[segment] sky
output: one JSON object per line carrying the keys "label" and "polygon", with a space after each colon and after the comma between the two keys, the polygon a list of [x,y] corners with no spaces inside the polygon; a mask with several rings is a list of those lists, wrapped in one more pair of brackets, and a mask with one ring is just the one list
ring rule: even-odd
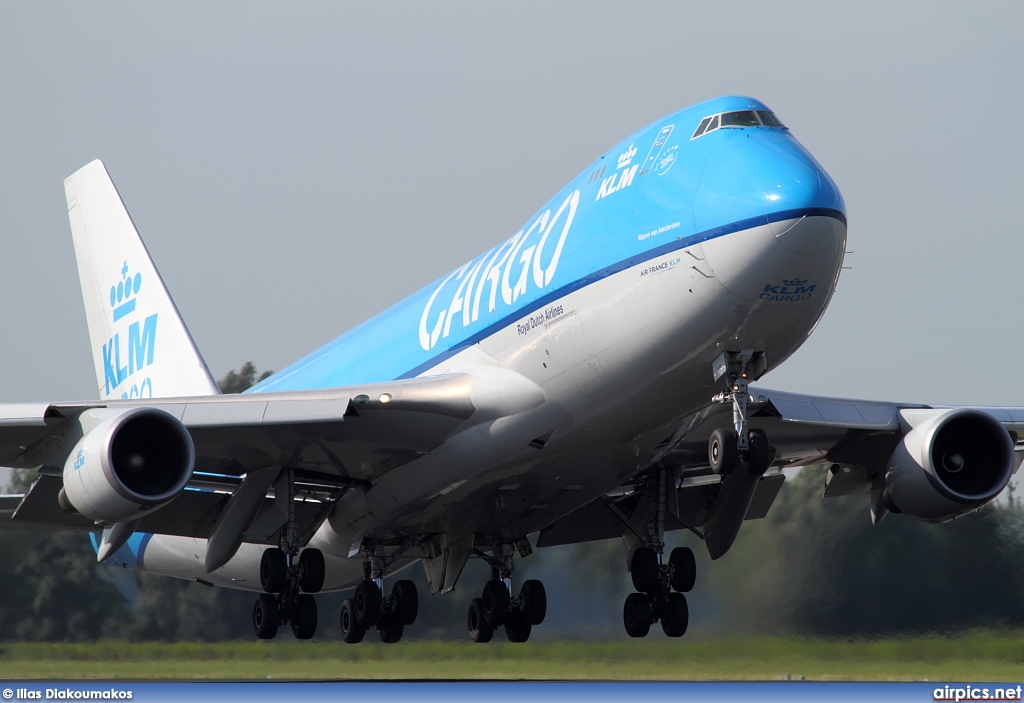
{"label": "sky", "polygon": [[747,94],[767,102],[838,183],[848,206],[850,252],[833,301],[812,338],[761,385],[808,393],[936,403],[1024,405],[1024,378],[1019,371],[1024,332],[1015,317],[1024,242],[1012,215],[1023,187],[1024,133],[1016,123],[1024,118],[1024,6],[1018,0],[826,3],[817,2],[633,3],[592,1],[549,3],[5,2],[0,8],[0,401],[93,399],[96,388],[62,185],[64,178],[95,157],[103,160],[212,372],[217,378],[251,359],[259,369],[280,369],[511,235],[564,184],[620,139],[668,113],[721,94]]}

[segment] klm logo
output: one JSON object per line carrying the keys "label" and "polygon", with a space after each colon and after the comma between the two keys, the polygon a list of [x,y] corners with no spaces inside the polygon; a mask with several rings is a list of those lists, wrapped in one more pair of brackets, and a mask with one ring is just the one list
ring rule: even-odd
{"label": "klm logo", "polygon": [[77,453],[73,466],[73,470],[78,470],[85,466],[86,461],[85,459],[84,452],[80,449]]}
{"label": "klm logo", "polygon": [[808,300],[813,294],[816,284],[808,284],[807,279],[784,279],[781,285],[775,284],[766,284],[760,296],[761,300],[776,302],[794,302]]}
{"label": "klm logo", "polygon": [[602,180],[595,202],[631,185],[640,165],[631,163],[637,152],[636,147],[631,144],[629,148],[619,156],[615,173]]}
{"label": "klm logo", "polygon": [[[133,321],[128,325],[126,337],[123,330],[117,332],[102,346],[102,356],[104,368],[104,395],[109,396],[139,371],[153,364],[154,360],[158,316],[155,312],[141,321]],[[137,298],[143,283],[141,273],[130,274],[128,265],[125,261],[120,271],[122,279],[110,288],[110,301],[112,321],[116,323],[135,312]],[[152,382],[148,377],[122,390],[122,398],[152,397]]]}

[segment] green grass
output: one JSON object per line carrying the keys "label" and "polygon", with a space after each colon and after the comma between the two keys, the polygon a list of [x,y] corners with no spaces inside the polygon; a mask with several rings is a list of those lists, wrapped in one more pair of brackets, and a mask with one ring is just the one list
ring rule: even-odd
{"label": "green grass", "polygon": [[389,646],[370,641],[359,645],[287,641],[167,644],[111,642],[80,644],[11,643],[0,645],[0,678],[255,679],[425,679],[772,680],[804,677],[809,680],[891,680],[1024,681],[1024,633],[977,632],[958,637],[928,637],[871,641],[845,641],[766,637],[600,642],[548,641],[518,645],[498,641],[485,645],[450,642],[414,641]]}

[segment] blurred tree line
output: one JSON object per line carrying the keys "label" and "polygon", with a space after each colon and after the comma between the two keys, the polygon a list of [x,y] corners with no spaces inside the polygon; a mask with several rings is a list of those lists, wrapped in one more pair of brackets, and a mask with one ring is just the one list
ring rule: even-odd
{"label": "blurred tree line", "polygon": [[[698,557],[698,583],[690,596],[691,630],[866,637],[897,634],[951,632],[978,627],[1021,627],[1024,621],[1024,511],[1011,492],[996,503],[946,525],[928,525],[900,515],[890,515],[878,527],[870,524],[866,496],[822,500],[823,470],[810,466],[788,479],[767,518],[746,523],[732,551],[712,564],[698,539],[687,533],[671,533],[669,543],[691,545]],[[103,638],[210,641],[253,638],[249,617],[254,594],[97,565],[91,544],[83,534],[2,529],[0,547],[7,577],[0,579],[0,639],[32,641],[87,641]],[[549,616],[537,633],[625,638],[621,624],[621,603],[631,589],[619,540],[537,550],[517,563],[515,579],[542,578],[548,588]],[[420,616],[407,637],[465,638],[465,611],[486,580],[488,568],[474,560],[469,563],[453,595],[431,596],[418,564],[402,574],[416,582],[421,596]],[[320,618],[316,639],[338,639],[338,615],[345,593],[318,595]],[[249,363],[218,381],[225,392],[240,392],[264,377]],[[17,476],[11,488],[19,492],[28,487],[31,477]],[[292,638],[286,627],[277,637]]]}

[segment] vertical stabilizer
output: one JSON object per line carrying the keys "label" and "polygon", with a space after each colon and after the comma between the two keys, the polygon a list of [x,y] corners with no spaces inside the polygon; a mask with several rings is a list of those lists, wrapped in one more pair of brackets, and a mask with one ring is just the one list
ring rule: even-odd
{"label": "vertical stabilizer", "polygon": [[106,399],[184,396],[218,394],[219,390],[180,316],[102,162],[96,159],[64,180],[66,196],[100,397]]}

